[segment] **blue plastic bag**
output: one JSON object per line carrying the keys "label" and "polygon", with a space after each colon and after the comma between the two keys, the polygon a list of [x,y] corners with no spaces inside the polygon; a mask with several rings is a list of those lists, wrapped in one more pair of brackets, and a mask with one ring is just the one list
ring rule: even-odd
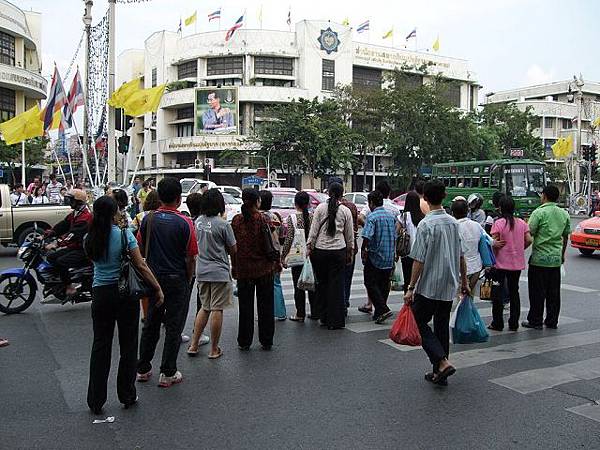
{"label": "blue plastic bag", "polygon": [[474,304],[471,296],[462,299],[455,311],[451,320],[453,343],[458,344],[480,343],[488,341],[489,335],[485,325],[479,314],[477,309]]}
{"label": "blue plastic bag", "polygon": [[287,313],[285,305],[285,301],[284,297],[280,278],[280,274],[276,274],[274,278],[274,316],[281,319],[286,317]]}
{"label": "blue plastic bag", "polygon": [[482,262],[483,267],[493,267],[496,263],[496,261],[490,237],[482,230],[478,246],[479,252]]}

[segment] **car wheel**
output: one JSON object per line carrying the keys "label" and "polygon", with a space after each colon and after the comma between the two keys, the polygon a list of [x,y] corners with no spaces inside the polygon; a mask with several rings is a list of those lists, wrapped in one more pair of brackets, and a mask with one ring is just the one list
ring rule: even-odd
{"label": "car wheel", "polygon": [[591,256],[594,252],[596,250],[590,249],[580,248],[578,249],[581,254],[585,256]]}
{"label": "car wheel", "polygon": [[35,228],[32,226],[23,230],[20,234],[17,240],[17,244],[20,248],[25,242],[31,242],[36,236],[43,235],[44,229],[39,227]]}

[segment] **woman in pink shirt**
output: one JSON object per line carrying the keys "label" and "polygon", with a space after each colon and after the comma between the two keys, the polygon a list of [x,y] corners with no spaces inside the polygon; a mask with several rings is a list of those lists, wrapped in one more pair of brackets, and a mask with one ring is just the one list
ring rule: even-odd
{"label": "woman in pink shirt", "polygon": [[501,297],[502,285],[506,282],[508,286],[510,301],[509,330],[515,331],[519,328],[520,305],[519,287],[520,273],[525,267],[525,249],[530,246],[533,241],[527,223],[521,219],[514,217],[515,203],[511,196],[503,196],[499,203],[500,211],[500,218],[494,222],[491,231],[492,238],[505,244],[500,248],[495,248],[496,264],[492,276],[495,282],[492,291],[492,313],[493,319],[488,328],[492,330],[502,331],[504,327],[503,306]]}

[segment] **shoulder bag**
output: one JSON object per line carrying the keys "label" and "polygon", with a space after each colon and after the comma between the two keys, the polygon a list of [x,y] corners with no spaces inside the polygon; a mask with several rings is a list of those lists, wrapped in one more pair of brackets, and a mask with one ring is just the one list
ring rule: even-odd
{"label": "shoulder bag", "polygon": [[264,244],[265,248],[265,252],[268,260],[274,262],[280,261],[280,251],[276,248],[271,231],[269,224],[266,219],[262,214],[260,217],[261,222],[260,231],[263,237]]}
{"label": "shoulder bag", "polygon": [[294,212],[290,217],[292,226],[288,233],[293,233],[293,240],[289,252],[285,258],[285,264],[289,267],[302,266],[306,258],[306,242],[304,230],[300,230],[297,226],[297,218]]}
{"label": "shoulder bag", "polygon": [[406,213],[402,213],[402,220],[403,222],[400,230],[396,245],[396,252],[397,256],[401,257],[405,257],[409,255],[411,250],[411,238],[408,232]]}
{"label": "shoulder bag", "polygon": [[132,299],[136,300],[140,298],[148,296],[152,293],[152,289],[148,285],[139,273],[133,264],[128,249],[128,244],[126,236],[126,231],[124,228],[121,232],[121,259],[120,263],[121,267],[120,276],[118,283],[119,294],[121,298]]}

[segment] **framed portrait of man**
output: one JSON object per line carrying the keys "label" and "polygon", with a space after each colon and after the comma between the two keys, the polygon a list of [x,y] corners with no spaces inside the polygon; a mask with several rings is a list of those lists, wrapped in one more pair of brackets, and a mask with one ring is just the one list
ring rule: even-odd
{"label": "framed portrait of man", "polygon": [[237,87],[225,87],[221,88],[197,88],[195,94],[195,135],[214,134],[239,134],[239,109],[238,92]]}

